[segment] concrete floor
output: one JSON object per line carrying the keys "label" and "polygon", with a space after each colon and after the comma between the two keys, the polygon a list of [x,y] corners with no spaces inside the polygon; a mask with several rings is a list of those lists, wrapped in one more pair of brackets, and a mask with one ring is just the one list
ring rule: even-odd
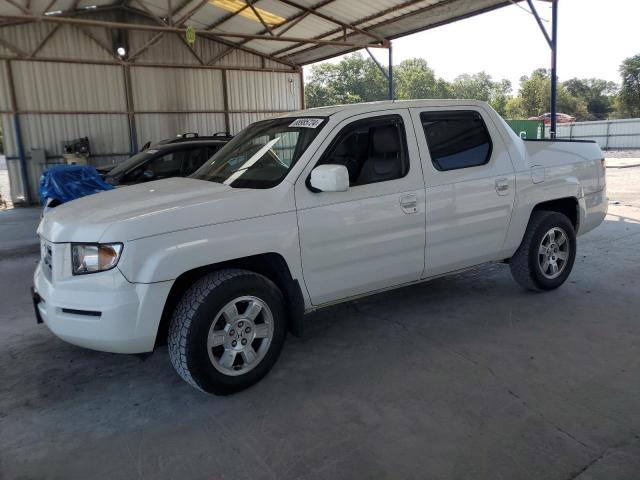
{"label": "concrete floor", "polygon": [[622,203],[611,206],[606,222],[595,231],[579,239],[579,254],[571,279],[557,291],[538,295],[522,291],[512,280],[506,265],[493,265],[318,312],[308,318],[309,327],[303,339],[289,337],[282,356],[272,373],[256,386],[232,397],[209,397],[191,388],[172,371],[165,347],[147,359],[88,351],[63,343],[34,321],[28,290],[36,255],[0,260],[0,479],[128,479],[132,478],[175,479],[323,479],[475,479],[614,480],[640,478],[640,218],[640,188],[629,195],[627,186],[640,180],[640,167],[610,172],[609,195]]}

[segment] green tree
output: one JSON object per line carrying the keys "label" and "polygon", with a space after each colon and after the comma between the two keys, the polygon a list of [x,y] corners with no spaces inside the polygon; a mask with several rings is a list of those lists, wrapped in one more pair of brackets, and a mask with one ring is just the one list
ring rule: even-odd
{"label": "green tree", "polygon": [[388,92],[387,82],[377,66],[371,59],[365,59],[359,52],[344,57],[338,64],[322,64],[312,67],[310,78],[305,88],[305,101],[309,107],[373,101],[380,100],[387,98]]}
{"label": "green tree", "polygon": [[450,98],[453,96],[449,83],[440,78],[436,78],[434,72],[428,65],[426,60],[417,58],[403,61],[394,69],[394,80],[396,91],[396,97],[399,99],[442,98]]}
{"label": "green tree", "polygon": [[574,78],[562,83],[570,95],[582,101],[586,105],[589,120],[598,120],[607,119],[613,110],[615,97],[618,88],[615,82],[595,78],[583,79]]}
{"label": "green tree", "polygon": [[492,80],[491,76],[483,71],[475,74],[463,74],[459,76],[453,81],[452,88],[456,98],[465,99],[473,99],[488,102],[491,98],[493,90],[496,84]]}
{"label": "green tree", "polygon": [[490,75],[483,71],[475,74],[464,74],[457,77],[452,84],[453,93],[455,98],[466,99],[473,99],[488,102],[499,114],[504,115],[506,110],[506,105],[512,89],[511,82],[505,79],[498,82],[492,80]]}
{"label": "green tree", "polygon": [[[519,118],[525,118],[533,116],[537,116],[550,111],[550,103],[551,81],[549,71],[545,69],[537,69],[529,76],[525,76],[521,77],[521,81],[520,90],[518,96],[518,102],[512,102],[509,106],[509,113],[519,113]],[[574,96],[565,88],[563,84],[558,83],[557,92],[557,108],[558,112],[564,113],[574,116],[579,120],[587,120],[589,116],[586,104],[583,100]]]}
{"label": "green tree", "polygon": [[622,85],[617,100],[617,116],[624,118],[636,118],[640,117],[640,54],[639,54],[624,60],[619,69],[622,79]]}

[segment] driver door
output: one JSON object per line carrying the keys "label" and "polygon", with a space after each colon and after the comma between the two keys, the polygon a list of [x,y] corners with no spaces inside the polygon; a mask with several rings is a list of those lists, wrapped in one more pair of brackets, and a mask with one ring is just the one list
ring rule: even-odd
{"label": "driver door", "polygon": [[[314,305],[319,305],[393,286],[418,280],[424,268],[425,240],[425,190],[421,166],[412,124],[407,110],[393,110],[351,117],[337,126],[318,151],[318,156],[312,160],[296,183],[296,200],[304,281]],[[312,168],[320,164],[342,164],[349,170],[350,186],[346,192],[313,192],[308,181]]]}

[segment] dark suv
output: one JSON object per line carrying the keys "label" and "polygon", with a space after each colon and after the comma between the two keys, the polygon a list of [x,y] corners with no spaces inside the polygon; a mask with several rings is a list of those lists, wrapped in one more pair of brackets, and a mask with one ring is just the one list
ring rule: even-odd
{"label": "dark suv", "polygon": [[159,143],[133,156],[127,160],[111,168],[102,168],[98,170],[103,176],[105,182],[115,186],[120,185],[127,185],[178,176],[182,177],[190,175],[230,140],[230,137],[217,135],[212,137],[185,137]]}

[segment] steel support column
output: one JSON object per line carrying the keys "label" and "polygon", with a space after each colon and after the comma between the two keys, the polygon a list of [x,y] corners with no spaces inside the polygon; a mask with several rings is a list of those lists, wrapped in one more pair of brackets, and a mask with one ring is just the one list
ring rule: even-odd
{"label": "steel support column", "polygon": [[557,36],[558,0],[548,0],[552,6],[552,15],[551,36],[542,23],[542,20],[533,3],[532,0],[527,0],[529,7],[537,22],[539,27],[543,34],[551,50],[551,85],[550,112],[551,116],[550,121],[550,137],[555,139],[557,126]]}
{"label": "steel support column", "polygon": [[23,196],[25,204],[29,205],[31,200],[30,189],[30,184],[28,174],[28,169],[22,135],[16,94],[11,61],[7,59],[6,63],[8,79],[8,83],[13,121],[13,125],[17,151],[20,167],[20,171],[22,179]]}
{"label": "steel support column", "polygon": [[557,127],[557,26],[558,4],[558,0],[551,0],[552,4],[552,24],[551,47],[551,123],[550,136],[552,139],[556,137]]}
{"label": "steel support column", "polygon": [[135,115],[135,109],[133,96],[131,82],[130,66],[126,64],[123,64],[123,76],[125,92],[125,98],[127,111],[127,115],[130,139],[130,151],[134,153],[138,153],[139,149],[137,135],[137,129]]}
{"label": "steel support column", "polygon": [[388,94],[389,100],[394,100],[395,93],[394,90],[393,64],[393,56],[392,43],[393,42],[389,41],[388,50]]}

